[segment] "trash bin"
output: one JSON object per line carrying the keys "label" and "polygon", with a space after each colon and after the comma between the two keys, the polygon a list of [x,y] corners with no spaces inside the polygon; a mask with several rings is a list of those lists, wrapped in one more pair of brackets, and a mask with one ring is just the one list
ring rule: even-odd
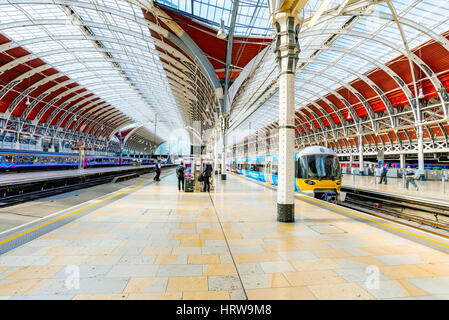
{"label": "trash bin", "polygon": [[185,180],[184,191],[187,192],[193,192],[194,190],[194,180],[192,179],[187,179]]}

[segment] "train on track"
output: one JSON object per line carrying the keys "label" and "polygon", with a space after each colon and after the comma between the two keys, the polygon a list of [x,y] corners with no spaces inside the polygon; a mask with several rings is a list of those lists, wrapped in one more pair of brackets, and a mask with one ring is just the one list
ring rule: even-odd
{"label": "train on track", "polygon": [[[59,153],[34,151],[12,150],[0,150],[0,171],[16,171],[37,170],[60,169],[78,168],[79,160],[79,155],[71,153]],[[85,168],[98,167],[121,166],[135,166],[138,161],[140,165],[155,165],[157,159],[151,158],[138,158],[114,156],[94,155],[85,155],[83,158]],[[161,164],[167,164],[169,160],[165,156],[161,160]]]}
{"label": "train on track", "polygon": [[[328,148],[320,146],[312,146],[295,152],[295,165],[294,172],[290,173],[295,175],[295,191],[307,194],[319,199],[333,202],[338,201],[342,182],[341,171],[341,165],[335,152]],[[234,173],[271,185],[277,186],[278,182],[278,165],[279,157],[277,153],[272,155],[262,155],[237,158],[232,158],[229,170]]]}

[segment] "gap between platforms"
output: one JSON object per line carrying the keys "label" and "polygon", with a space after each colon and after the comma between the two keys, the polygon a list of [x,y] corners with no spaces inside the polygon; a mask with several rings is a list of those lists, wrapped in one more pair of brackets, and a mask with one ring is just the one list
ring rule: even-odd
{"label": "gap between platforms", "polygon": [[[449,244],[441,242],[440,240],[449,240],[442,235],[431,233],[426,230],[410,225],[403,225],[408,228],[416,230],[426,235],[426,236],[420,235],[410,231],[405,230],[394,225],[398,225],[401,226],[401,223],[379,216],[375,216],[379,220],[387,221],[393,225],[390,225],[381,221],[377,221],[369,217],[363,216],[366,214],[351,210],[341,209],[340,206],[336,205],[320,200],[304,195],[295,194],[295,198],[305,201],[321,207],[324,207],[332,211],[343,215],[348,216],[361,222],[365,222],[378,227],[384,230],[387,230],[397,235],[406,236],[407,239],[411,239],[421,244],[427,245],[442,252],[449,253]],[[249,182],[254,183],[273,190],[276,191],[276,187],[266,185],[266,184],[232,173],[232,175],[243,179]],[[430,235],[438,240],[429,238],[427,235]]]}
{"label": "gap between platforms", "polygon": [[[94,203],[66,214],[64,213],[73,209],[80,205],[57,212],[50,215],[27,223],[2,232],[0,234],[0,255],[5,253],[39,237],[58,228],[83,216],[89,214],[93,210],[87,210],[114,199],[116,200],[122,198],[124,195],[141,188],[155,183],[155,181],[151,181],[147,183],[141,183],[133,186],[129,186],[89,201]],[[62,216],[34,227],[32,226],[53,218],[62,215]],[[173,174],[172,172],[160,177],[163,179]],[[75,215],[78,213],[82,213],[79,215]],[[31,227],[30,230],[26,228]]]}

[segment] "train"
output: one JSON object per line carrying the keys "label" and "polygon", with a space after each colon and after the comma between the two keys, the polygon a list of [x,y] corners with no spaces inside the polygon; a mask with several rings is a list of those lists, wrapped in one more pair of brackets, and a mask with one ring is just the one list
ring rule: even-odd
{"label": "train", "polygon": [[[79,155],[71,153],[61,153],[37,151],[11,150],[0,150],[0,172],[14,171],[37,170],[62,169],[78,168],[79,160]],[[135,166],[139,160],[139,165],[155,165],[157,159],[149,158],[139,158],[97,155],[85,155],[83,159],[85,168],[98,167],[121,166]],[[160,163],[166,164],[168,160],[167,158],[162,158]]]}
{"label": "train", "polygon": [[[295,176],[295,192],[300,192],[321,200],[335,202],[339,200],[342,180],[341,167],[336,153],[332,150],[328,148],[320,146],[311,146],[295,152],[295,168],[293,173]],[[236,158],[232,158],[228,169],[233,173],[271,185],[278,186],[278,170],[279,154],[273,154],[271,155],[260,155]]]}

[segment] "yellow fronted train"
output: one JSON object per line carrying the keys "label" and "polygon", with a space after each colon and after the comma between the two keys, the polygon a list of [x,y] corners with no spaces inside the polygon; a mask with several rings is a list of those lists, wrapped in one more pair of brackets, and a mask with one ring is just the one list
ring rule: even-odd
{"label": "yellow fronted train", "polygon": [[[295,152],[295,172],[290,173],[295,175],[295,191],[309,195],[322,200],[333,202],[338,201],[341,187],[341,167],[336,153],[332,150],[328,148],[320,146],[311,146]],[[279,157],[277,153],[272,155],[262,155],[237,158],[232,158],[228,170],[252,179],[277,186],[278,178],[278,163]]]}

